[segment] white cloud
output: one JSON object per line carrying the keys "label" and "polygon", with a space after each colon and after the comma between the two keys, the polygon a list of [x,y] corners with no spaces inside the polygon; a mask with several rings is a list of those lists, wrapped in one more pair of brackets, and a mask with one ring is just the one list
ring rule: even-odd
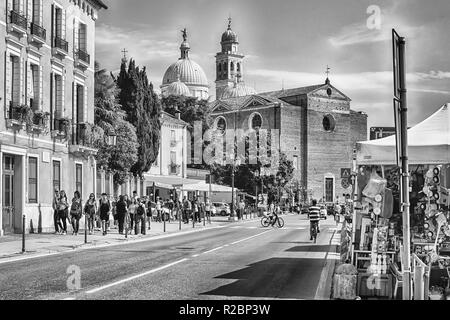
{"label": "white cloud", "polygon": [[413,38],[423,31],[424,27],[422,26],[414,26],[408,25],[405,21],[401,21],[401,16],[395,13],[398,8],[398,4],[394,4],[391,8],[381,8],[380,23],[379,28],[369,28],[367,21],[371,16],[371,14],[365,15],[363,21],[343,27],[336,35],[329,38],[329,42],[336,47],[359,44],[363,44],[387,41],[391,41],[392,37],[392,29],[400,25],[401,25],[401,34],[408,34],[408,38]]}

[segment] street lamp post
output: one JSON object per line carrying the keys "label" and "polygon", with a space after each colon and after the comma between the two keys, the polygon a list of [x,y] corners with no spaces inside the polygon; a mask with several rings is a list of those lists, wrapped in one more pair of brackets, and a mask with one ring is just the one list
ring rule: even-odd
{"label": "street lamp post", "polygon": [[238,221],[238,219],[235,210],[235,175],[236,165],[240,165],[239,161],[236,158],[234,154],[233,154],[231,155],[230,155],[232,162],[232,199],[231,210],[230,221]]}

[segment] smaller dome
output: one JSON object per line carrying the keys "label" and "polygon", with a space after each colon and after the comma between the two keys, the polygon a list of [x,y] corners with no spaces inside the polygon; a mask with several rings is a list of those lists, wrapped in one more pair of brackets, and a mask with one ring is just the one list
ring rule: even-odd
{"label": "smaller dome", "polygon": [[222,34],[222,40],[221,38],[222,43],[227,42],[233,42],[237,43],[238,42],[238,38],[236,33],[231,29],[231,16],[229,19],[228,29]]}
{"label": "smaller dome", "polygon": [[172,83],[167,87],[166,91],[166,95],[168,96],[172,95],[179,96],[191,96],[191,94],[189,88],[182,82],[178,79],[178,81]]}
{"label": "smaller dome", "polygon": [[223,33],[221,41],[224,42],[238,42],[238,38],[236,33],[230,29],[229,29]]}
{"label": "smaller dome", "polygon": [[251,95],[257,94],[256,90],[251,87],[247,86],[244,82],[238,82],[240,83],[235,83],[233,87],[227,87],[224,91],[220,99],[225,99],[241,97]]}

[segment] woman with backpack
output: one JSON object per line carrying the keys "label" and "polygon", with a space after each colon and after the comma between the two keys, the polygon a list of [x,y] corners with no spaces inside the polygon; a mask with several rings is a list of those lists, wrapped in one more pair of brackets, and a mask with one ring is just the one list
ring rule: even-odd
{"label": "woman with backpack", "polygon": [[67,229],[68,209],[69,205],[68,203],[67,196],[64,190],[61,190],[57,202],[58,217],[62,223],[62,234],[65,235],[67,234]]}
{"label": "woman with backpack", "polygon": [[87,222],[88,226],[89,234],[92,235],[94,231],[94,227],[95,215],[97,211],[97,204],[94,193],[91,193],[84,207],[84,212],[87,217]]}
{"label": "woman with backpack", "polygon": [[79,191],[75,191],[70,210],[71,226],[72,224],[73,231],[72,235],[78,235],[79,227],[79,222],[81,218],[82,214],[82,210],[81,195]]}
{"label": "woman with backpack", "polygon": [[101,198],[99,202],[99,207],[100,217],[102,224],[102,228],[103,236],[107,236],[107,223],[109,220],[111,209],[112,209],[111,204],[107,197],[107,193],[103,193]]}
{"label": "woman with backpack", "polygon": [[136,217],[135,226],[135,234],[138,235],[139,233],[139,225],[141,229],[141,234],[144,235],[146,234],[146,228],[145,219],[146,215],[145,202],[144,200],[138,200],[138,206],[137,204],[135,219]]}

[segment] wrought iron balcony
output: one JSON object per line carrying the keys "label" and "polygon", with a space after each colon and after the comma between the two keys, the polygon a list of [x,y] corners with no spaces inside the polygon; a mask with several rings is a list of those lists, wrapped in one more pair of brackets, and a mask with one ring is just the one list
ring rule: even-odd
{"label": "wrought iron balcony", "polygon": [[74,154],[94,155],[97,154],[98,150],[94,148],[93,139],[91,132],[92,132],[92,125],[88,123],[80,123],[72,125],[72,138],[70,142],[69,151]]}
{"label": "wrought iron balcony", "polygon": [[23,16],[19,14],[19,13],[15,11],[11,11],[11,24],[12,24],[21,28],[25,30],[27,30],[27,19]]}
{"label": "wrought iron balcony", "polygon": [[31,23],[31,28],[30,26],[31,32],[31,34],[37,37],[43,39],[41,40],[46,40],[46,30],[40,26],[34,23]]}
{"label": "wrought iron balcony", "polygon": [[6,119],[9,120],[13,120],[17,121],[22,122],[23,118],[22,113],[18,110],[19,104],[12,101],[10,101],[9,106],[6,113]]}
{"label": "wrought iron balcony", "polygon": [[90,55],[86,52],[82,50],[77,50],[76,55],[77,59],[88,64],[90,64]]}
{"label": "wrought iron balcony", "polygon": [[178,141],[176,140],[171,140],[170,143],[170,145],[172,148],[177,146],[178,145]]}
{"label": "wrought iron balcony", "polygon": [[53,123],[53,127],[52,134],[54,137],[63,138],[67,138],[70,132],[70,122],[68,119],[62,118],[56,118]]}
{"label": "wrought iron balcony", "polygon": [[68,42],[65,40],[59,37],[55,37],[54,40],[54,47],[57,49],[63,50],[66,54],[68,51]]}

